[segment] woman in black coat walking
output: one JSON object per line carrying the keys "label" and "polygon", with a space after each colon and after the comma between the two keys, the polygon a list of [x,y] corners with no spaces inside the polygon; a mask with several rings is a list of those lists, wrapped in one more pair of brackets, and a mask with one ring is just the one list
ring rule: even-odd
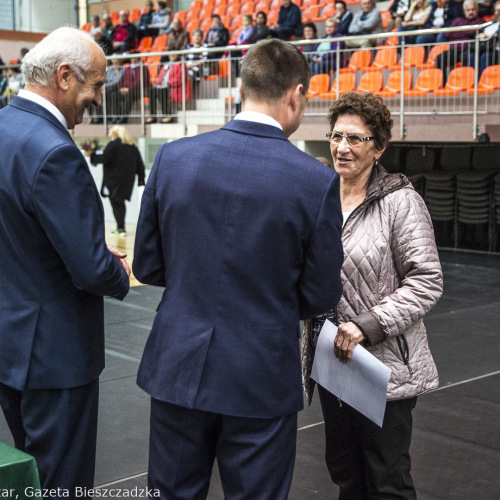
{"label": "woman in black coat walking", "polygon": [[138,176],[138,186],[143,186],[145,182],[145,167],[139,152],[126,128],[121,125],[116,125],[111,128],[110,133],[111,140],[102,153],[92,152],[91,157],[91,165],[103,164],[103,179],[101,193],[102,197],[109,197],[115,219],[117,223],[117,229],[111,233],[115,235],[126,236],[125,223],[125,200],[130,200],[136,175]]}

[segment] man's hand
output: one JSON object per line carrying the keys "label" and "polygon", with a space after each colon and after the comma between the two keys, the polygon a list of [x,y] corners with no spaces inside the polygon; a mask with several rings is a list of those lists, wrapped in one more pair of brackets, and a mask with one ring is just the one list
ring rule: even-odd
{"label": "man's hand", "polygon": [[122,266],[125,270],[126,271],[128,276],[130,277],[131,271],[131,270],[128,264],[125,259],[127,256],[127,254],[123,252],[112,246],[108,245],[108,249],[120,262]]}
{"label": "man's hand", "polygon": [[345,364],[351,361],[353,351],[356,345],[366,339],[363,333],[357,325],[351,321],[340,325],[334,342],[334,351],[335,355],[341,362]]}

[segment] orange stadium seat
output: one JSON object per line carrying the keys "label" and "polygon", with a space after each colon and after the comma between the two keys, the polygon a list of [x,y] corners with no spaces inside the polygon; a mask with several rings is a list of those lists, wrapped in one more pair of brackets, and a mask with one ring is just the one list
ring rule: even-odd
{"label": "orange stadium seat", "polygon": [[327,3],[323,8],[320,13],[320,17],[323,21],[335,15],[335,4],[333,3]]}
{"label": "orange stadium seat", "polygon": [[[406,47],[404,53],[404,62],[405,68],[416,67],[422,66],[424,64],[425,56],[425,47],[418,45],[411,45],[413,46]],[[395,69],[401,69],[401,60],[395,67]]]}
{"label": "orange stadium seat", "polygon": [[425,96],[429,93],[442,88],[443,84],[443,73],[441,69],[425,69],[420,72],[417,78],[415,85],[411,90],[405,91],[405,96],[414,97],[418,97]]}
{"label": "orange stadium seat", "polygon": [[371,66],[366,70],[371,71],[381,71],[384,69],[392,69],[396,66],[398,55],[396,47],[391,46],[389,47],[383,47],[377,50],[375,57]]}
{"label": "orange stadium seat", "polygon": [[149,56],[146,61],[146,65],[148,69],[150,75],[150,79],[151,83],[157,83],[157,79],[162,56]]}
{"label": "orange stadium seat", "polygon": [[311,99],[315,97],[319,96],[320,93],[325,93],[329,91],[330,85],[330,76],[327,74],[316,74],[311,77],[308,91],[307,96],[308,99]]}
{"label": "orange stadium seat", "polygon": [[207,31],[211,28],[212,23],[211,19],[204,19],[199,26],[199,29],[201,29],[204,35],[208,32]]}
{"label": "orange stadium seat", "polygon": [[190,5],[189,10],[195,10],[199,11],[203,7],[203,3],[202,0],[193,0]]}
{"label": "orange stadium seat", "polygon": [[88,33],[90,32],[92,25],[89,21],[88,23],[86,23],[81,27],[81,31],[82,30]]}
{"label": "orange stadium seat", "polygon": [[307,10],[309,7],[318,5],[318,0],[304,0],[302,1],[301,10],[303,11]]}
{"label": "orange stadium seat", "polygon": [[139,21],[141,17],[141,12],[139,8],[135,8],[130,11],[128,20],[130,24],[131,23],[134,23],[135,21]]}
{"label": "orange stadium seat", "polygon": [[351,55],[348,66],[340,69],[340,73],[354,72],[358,70],[367,71],[371,64],[371,58],[372,54],[371,50],[365,49],[357,50]]}
{"label": "orange stadium seat", "polygon": [[[397,96],[401,90],[401,86],[402,72],[399,70],[391,73],[389,77],[383,90],[376,93],[384,98]],[[410,90],[412,83],[412,79],[413,79],[411,70],[404,70],[404,92]]]}
{"label": "orange stadium seat", "polygon": [[167,47],[167,44],[168,34],[162,34],[164,35],[160,35],[156,36],[150,50],[152,52],[158,52],[165,51]]}
{"label": "orange stadium seat", "polygon": [[282,0],[271,0],[269,7],[269,10],[272,11],[279,11],[280,8],[282,4]]}
{"label": "orange stadium seat", "polygon": [[[479,80],[477,90],[478,94],[491,94],[495,90],[500,89],[500,65],[492,65],[484,69]],[[470,95],[474,95],[474,89],[472,88],[468,90],[465,92]]]}
{"label": "orange stadium seat", "polygon": [[149,36],[144,36],[141,40],[136,50],[138,52],[148,52],[152,45],[153,41],[153,37]]}
{"label": "orange stadium seat", "polygon": [[231,4],[227,7],[226,14],[228,17],[233,18],[239,15],[241,6],[240,6],[239,2],[231,2]]}
{"label": "orange stadium seat", "polygon": [[229,25],[231,29],[235,29],[243,26],[243,15],[239,14],[238,15],[232,18],[230,23]]}
{"label": "orange stadium seat", "polygon": [[189,9],[186,15],[185,21],[188,23],[194,21],[199,21],[199,19],[198,14],[199,16],[199,10],[195,10]]}
{"label": "orange stadium seat", "polygon": [[388,9],[384,11],[381,11],[382,23],[384,30],[387,29],[388,20],[391,19],[392,16]]}
{"label": "orange stadium seat", "polygon": [[268,12],[267,17],[267,24],[270,25],[277,23],[279,16],[279,12],[277,11],[272,11],[272,10]]}
{"label": "orange stadium seat", "polygon": [[188,11],[186,10],[181,10],[183,11],[179,11],[175,14],[175,18],[179,18],[184,26],[186,22],[186,15]]}
{"label": "orange stadium seat", "polygon": [[223,6],[227,6],[228,1],[226,0],[215,0],[214,3],[214,7]]}
{"label": "orange stadium seat", "polygon": [[110,14],[110,15],[113,25],[117,25],[120,24],[120,19],[119,12],[117,11],[115,11]]}
{"label": "orange stadium seat", "polygon": [[458,95],[462,91],[466,91],[474,87],[475,71],[473,67],[462,67],[458,68],[454,68],[449,74],[447,82],[443,89],[434,90],[434,95],[439,96],[447,96]]}
{"label": "orange stadium seat", "polygon": [[227,77],[229,74],[229,59],[225,58],[218,60],[218,73],[214,75],[210,75],[206,77],[202,78],[205,80],[215,80],[218,78],[223,77]]}
{"label": "orange stadium seat", "polygon": [[188,21],[185,26],[186,31],[190,32],[191,34],[194,30],[199,28],[200,24],[199,20],[191,20],[193,21]]}
{"label": "orange stadium seat", "polygon": [[225,16],[226,14],[227,6],[225,5],[221,5],[214,7],[214,8],[212,12],[213,15],[216,14],[220,16]]}
{"label": "orange stadium seat", "polygon": [[239,35],[242,29],[242,27],[241,27],[231,30],[230,43],[236,43]]}
{"label": "orange stadium seat", "polygon": [[198,15],[198,19],[203,20],[207,19],[211,19],[212,13],[212,8],[210,7],[204,7],[199,11]]}
{"label": "orange stadium seat", "polygon": [[357,92],[365,92],[376,93],[382,90],[384,79],[382,72],[369,72],[363,74],[358,85],[356,89]]}
{"label": "orange stadium seat", "polygon": [[251,1],[248,1],[241,6],[240,14],[249,14],[253,15],[255,11],[255,3]]}
{"label": "orange stadium seat", "polygon": [[319,12],[320,6],[318,5],[313,5],[315,6],[310,6],[305,9],[302,13],[302,22],[313,21],[317,18],[319,17]]}
{"label": "orange stadium seat", "polygon": [[349,91],[355,90],[356,78],[354,73],[345,73],[339,75],[335,79],[329,92],[321,93],[317,96],[321,99],[333,99],[337,98],[337,81],[339,88],[339,95]]}
{"label": "orange stadium seat", "polygon": [[431,69],[435,67],[435,60],[438,55],[444,51],[449,49],[449,44],[440,44],[432,46],[427,59],[423,64],[417,66],[417,69]]}
{"label": "orange stadium seat", "polygon": [[269,9],[270,4],[270,0],[259,0],[255,5],[255,12],[263,11],[267,13],[267,12]]}

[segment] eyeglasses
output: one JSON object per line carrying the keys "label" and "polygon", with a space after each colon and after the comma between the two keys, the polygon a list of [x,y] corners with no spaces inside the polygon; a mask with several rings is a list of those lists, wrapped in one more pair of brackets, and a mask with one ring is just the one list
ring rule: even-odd
{"label": "eyeglasses", "polygon": [[361,135],[357,134],[352,134],[344,135],[338,132],[330,132],[326,134],[326,136],[330,142],[336,144],[340,144],[345,137],[350,147],[351,146],[356,146],[364,142],[375,139],[373,136],[369,137],[365,137]]}

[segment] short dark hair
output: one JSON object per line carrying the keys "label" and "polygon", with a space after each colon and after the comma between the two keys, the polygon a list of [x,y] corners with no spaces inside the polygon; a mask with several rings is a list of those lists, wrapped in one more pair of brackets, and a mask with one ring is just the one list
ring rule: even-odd
{"label": "short dark hair", "polygon": [[164,1],[158,1],[158,6],[161,10],[166,8],[167,7],[167,3]]}
{"label": "short dark hair", "polygon": [[347,6],[344,0],[336,0],[334,5],[336,5],[338,3],[342,4],[345,10],[347,11]]}
{"label": "short dark hair", "polygon": [[257,16],[262,15],[264,16],[265,22],[266,24],[267,22],[267,14],[263,11],[258,11],[256,14],[256,19],[257,17]]}
{"label": "short dark hair", "polygon": [[302,83],[304,87],[303,93],[307,93],[310,77],[309,68],[305,58],[298,48],[287,42],[277,39],[261,40],[249,49],[243,59],[241,74],[241,92],[243,100],[248,99],[273,103],[283,98],[292,87]]}
{"label": "short dark hair", "polygon": [[212,14],[211,19],[213,20],[215,18],[219,19],[220,22],[221,20],[221,19],[220,15],[216,14]]}
{"label": "short dark hair", "polygon": [[333,130],[335,123],[340,115],[350,114],[359,116],[370,129],[374,139],[375,146],[379,151],[384,149],[388,144],[392,136],[393,120],[389,109],[381,97],[370,93],[347,92],[334,101],[329,108],[327,117],[330,124],[330,130]]}
{"label": "short dark hair", "polygon": [[312,29],[317,36],[317,29],[316,24],[311,21],[307,21],[303,26],[304,30],[307,27]]}

